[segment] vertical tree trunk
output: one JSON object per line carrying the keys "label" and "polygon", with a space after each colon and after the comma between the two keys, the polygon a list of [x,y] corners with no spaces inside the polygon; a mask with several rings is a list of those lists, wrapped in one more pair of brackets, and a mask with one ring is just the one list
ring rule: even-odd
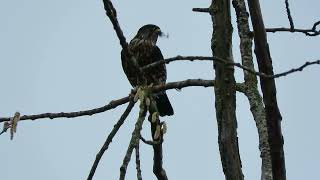
{"label": "vertical tree trunk", "polygon": [[[245,93],[249,101],[251,111],[255,121],[259,136],[259,143],[260,155],[262,159],[261,176],[261,180],[272,180],[272,167],[269,142],[265,110],[262,98],[258,90],[258,84],[257,78],[254,74],[244,71],[244,76],[245,84],[246,88]],[[248,13],[246,9],[246,5],[244,0],[233,0],[232,2],[236,12],[237,19],[238,31],[240,39],[240,47],[242,63],[244,66],[254,69],[253,59],[252,52],[252,37],[250,33],[248,18]]]}
{"label": "vertical tree trunk", "polygon": [[[216,85],[215,88],[215,98],[216,116],[218,124],[219,137],[218,141],[221,159],[224,173],[227,180],[242,180],[243,176],[241,168],[241,161],[239,151],[237,133],[236,108],[236,97],[234,71],[233,67],[229,67],[224,64],[216,63],[218,64],[214,64]],[[212,15],[213,29],[213,33],[211,45],[213,55],[224,59],[230,62],[233,62],[232,51],[232,29],[230,11],[230,0],[213,0],[210,8],[210,14]]]}
{"label": "vertical tree trunk", "polygon": [[[281,122],[282,118],[277,104],[275,79],[267,78],[260,77],[261,87],[263,94],[263,100],[264,100],[266,116],[268,128],[269,140],[272,162],[272,171],[274,180],[286,180],[285,163],[283,147],[283,139],[281,129]],[[272,62],[267,41],[267,38],[264,25],[260,7],[259,0],[248,0],[248,2],[254,34],[255,50],[256,57],[258,63],[259,71],[270,75],[274,75],[273,70]]]}

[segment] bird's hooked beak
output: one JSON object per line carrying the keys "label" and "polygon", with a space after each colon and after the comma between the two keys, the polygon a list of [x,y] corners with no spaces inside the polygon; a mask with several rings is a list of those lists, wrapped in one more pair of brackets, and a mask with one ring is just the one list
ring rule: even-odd
{"label": "bird's hooked beak", "polygon": [[159,36],[161,37],[166,35],[160,30],[162,29],[159,28],[157,29],[156,29],[155,33]]}

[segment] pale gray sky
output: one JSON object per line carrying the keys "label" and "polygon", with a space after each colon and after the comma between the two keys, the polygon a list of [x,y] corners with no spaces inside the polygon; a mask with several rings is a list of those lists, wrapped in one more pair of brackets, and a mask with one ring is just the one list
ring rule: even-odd
{"label": "pale gray sky", "polygon": [[[101,0],[86,1],[82,0],[35,0],[31,1],[22,0],[18,1],[0,1],[0,80],[2,88],[0,95],[0,116],[12,116],[17,110],[23,114],[35,114],[45,112],[75,111],[102,106],[111,100],[126,96],[131,88],[122,70],[120,60],[120,45],[111,24],[105,14]],[[86,179],[96,154],[125,107],[121,107],[95,116],[70,119],[40,120],[34,122],[26,121],[19,123],[18,131],[13,141],[9,141],[9,134],[0,136],[1,172],[0,178],[4,180],[18,180],[22,179],[71,180]],[[164,150],[164,166],[170,179],[224,179],[217,143],[217,127],[214,108],[214,93],[212,88],[198,88],[185,88],[180,92],[172,90],[168,92],[175,111],[175,116],[162,119],[167,121],[168,131],[165,137]],[[283,117],[283,128],[288,179],[294,180],[318,178],[320,144],[317,138],[320,134],[319,103],[319,67],[311,67],[300,73],[286,77],[277,80],[279,106]],[[140,26],[150,23],[156,24],[170,35],[168,39],[162,38],[158,43],[165,57],[180,55],[211,55],[210,44],[212,30],[210,17],[206,14],[191,12],[192,7],[208,7],[210,0],[192,1],[173,1],[167,0],[159,1],[141,0],[139,1],[115,1],[114,4],[118,11],[119,21],[128,40],[132,38]],[[268,34],[275,72],[280,72],[300,65],[309,60],[319,59],[319,37],[310,38],[300,34]],[[247,99],[240,93],[237,97],[238,133],[244,174],[246,179],[255,180],[260,178],[260,161],[258,147],[257,131],[248,107]],[[120,166],[126,150],[137,114],[136,107],[115,138],[108,151],[103,157],[94,179],[118,179]],[[168,65],[168,82],[191,78],[213,79],[212,64],[209,62],[178,62]],[[319,19],[319,0],[291,1],[291,8],[296,27],[301,28],[308,28]],[[285,11],[284,1],[269,0],[261,3],[266,27],[288,26]],[[152,172],[152,148],[146,145],[141,145],[142,174],[145,179],[155,179]],[[234,29],[234,56],[236,61],[240,60],[236,26]],[[136,179],[135,164],[133,160],[128,168],[127,179]],[[142,133],[149,139],[149,126],[146,122]],[[242,72],[238,69],[236,75],[238,82],[242,81]]]}

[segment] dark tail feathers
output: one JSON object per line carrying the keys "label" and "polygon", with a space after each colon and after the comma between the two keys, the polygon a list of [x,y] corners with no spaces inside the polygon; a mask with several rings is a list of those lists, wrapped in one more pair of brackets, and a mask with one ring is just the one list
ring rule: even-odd
{"label": "dark tail feathers", "polygon": [[161,92],[161,93],[155,95],[155,100],[157,104],[157,108],[160,115],[161,116],[167,116],[165,115],[170,116],[174,114],[174,112],[172,106],[165,92]]}

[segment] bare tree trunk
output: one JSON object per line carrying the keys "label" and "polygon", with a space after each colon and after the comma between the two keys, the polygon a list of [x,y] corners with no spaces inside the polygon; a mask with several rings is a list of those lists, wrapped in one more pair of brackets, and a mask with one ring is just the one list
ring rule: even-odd
{"label": "bare tree trunk", "polygon": [[[266,118],[263,101],[258,89],[257,82],[258,84],[257,78],[255,75],[247,71],[244,71],[244,76],[245,84],[246,88],[245,93],[249,101],[251,111],[255,121],[258,130],[259,140],[259,147],[261,154],[262,161],[261,174],[261,180],[272,180],[272,168],[269,142]],[[232,2],[236,12],[238,29],[240,40],[240,47],[242,63],[244,66],[254,69],[253,59],[252,52],[252,37],[250,33],[248,18],[248,14],[244,0],[233,0]]]}
{"label": "bare tree trunk", "polygon": [[[218,124],[219,137],[218,138],[220,154],[224,173],[227,180],[243,180],[243,174],[241,168],[241,161],[239,151],[237,133],[236,108],[236,91],[235,86],[236,84],[234,76],[234,68],[221,63],[214,64],[216,84],[215,88],[215,98],[216,116]],[[212,15],[213,29],[213,34],[211,44],[212,51],[214,56],[227,60],[229,62],[233,62],[232,51],[232,29],[230,11],[230,0],[213,0],[210,8],[210,14]]]}
{"label": "bare tree trunk", "polygon": [[[275,180],[285,180],[286,176],[285,163],[283,147],[283,138],[281,130],[281,122],[282,118],[277,104],[275,80],[270,78],[265,78],[260,76],[261,86],[265,108],[267,123],[268,127],[269,141],[271,153],[273,178]],[[259,0],[248,0],[248,2],[254,34],[255,50],[256,57],[258,63],[259,71],[265,73],[269,75],[273,75],[273,68],[267,40],[267,37],[264,25],[260,7]]]}

